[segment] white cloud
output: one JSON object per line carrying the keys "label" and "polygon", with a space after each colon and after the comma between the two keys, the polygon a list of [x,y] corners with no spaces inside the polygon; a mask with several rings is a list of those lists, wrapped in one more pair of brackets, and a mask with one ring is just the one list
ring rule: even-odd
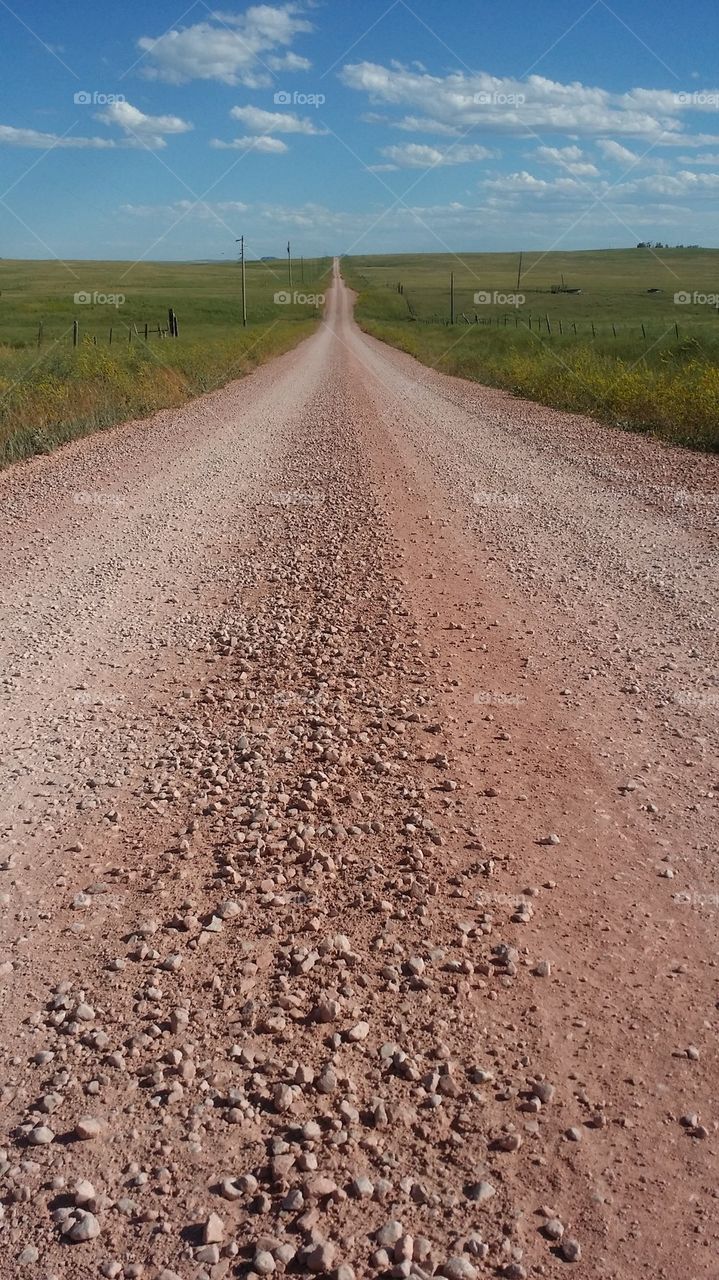
{"label": "white cloud", "polygon": [[589,194],[586,187],[573,179],[554,178],[550,180],[539,178],[525,170],[490,178],[484,185],[487,190],[501,192],[506,194],[522,192],[527,192],[536,195],[562,190],[566,192],[575,191],[587,198]]}
{"label": "white cloud", "polygon": [[155,217],[162,215],[175,219],[184,218],[195,218],[205,221],[216,221],[224,224],[225,217],[240,213],[245,214],[250,206],[244,203],[231,201],[215,202],[196,201],[185,199],[168,204],[158,205],[137,205],[129,203],[120,207],[120,212],[137,217]]}
{"label": "white cloud", "polygon": [[238,28],[246,38],[262,39],[273,45],[290,45],[297,31],[311,31],[311,25],[298,17],[302,7],[296,3],[287,3],[279,6],[273,6],[266,4],[253,5],[242,14],[218,11],[212,14],[213,18],[229,27]]}
{"label": "white cloud", "polygon": [[[696,173],[686,169],[678,173],[658,172],[635,180],[613,183],[603,180],[593,185],[590,191],[585,183],[572,176],[544,179],[525,170],[489,178],[483,184],[489,207],[516,217],[520,210],[523,217],[529,212],[554,209],[561,213],[566,211],[576,218],[582,209],[591,210],[592,219],[602,211],[610,215],[631,234],[631,227],[637,227],[637,239],[641,230],[654,219],[673,210],[676,235],[680,234],[679,221],[705,205],[713,208],[719,189],[719,173]],[[671,225],[668,215],[664,225]],[[687,235],[682,226],[683,239]]]}
{"label": "white cloud", "polygon": [[394,122],[394,127],[407,132],[422,132],[433,133],[445,136],[457,136],[462,132],[458,127],[427,117],[414,116],[410,115]]}
{"label": "white cloud", "polygon": [[579,83],[561,83],[533,74],[523,80],[478,73],[454,72],[445,76],[429,75],[395,63],[389,67],[369,62],[346,65],[340,74],[345,86],[366,94],[372,104],[411,110],[399,124],[409,128],[423,117],[446,129],[523,136],[542,131],[589,137],[613,135],[636,138],[660,145],[684,144],[687,138],[682,117],[693,108],[681,100],[683,95],[671,92],[636,89],[626,94],[615,94],[608,90]]}
{"label": "white cloud", "polygon": [[190,131],[194,126],[176,116],[150,116],[123,100],[109,104],[105,110],[96,114],[95,118],[105,124],[120,127],[124,136],[117,138],[79,136],[71,132],[61,135],[28,128],[0,125],[0,144],[33,149],[86,149],[101,150],[149,147],[156,149],[165,147],[164,135],[175,135]]}
{"label": "white cloud", "polygon": [[250,105],[243,107],[233,107],[230,113],[232,118],[239,121],[254,133],[272,134],[281,133],[316,135],[323,132],[310,119],[301,117],[291,112],[271,112]]}
{"label": "white cloud", "polygon": [[716,112],[719,107],[719,90],[714,89],[678,91],[638,89],[631,90],[623,99],[630,107],[636,105],[644,109],[672,114],[679,112],[695,111],[702,112]]}
{"label": "white cloud", "polygon": [[308,59],[293,52],[289,52],[281,56],[271,55],[266,59],[268,67],[272,70],[278,72],[282,71],[301,72],[305,72],[310,70],[312,65]]}
{"label": "white cloud", "polygon": [[212,139],[210,145],[215,149],[235,149],[260,152],[268,154],[282,154],[288,151],[287,145],[283,140],[267,135],[247,136],[239,137],[228,142],[217,139]]}
{"label": "white cloud", "polygon": [[617,162],[624,165],[634,165],[640,158],[632,151],[621,144],[611,139],[598,139],[597,146],[606,159]]}
{"label": "white cloud", "polygon": [[621,195],[640,194],[666,196],[684,199],[707,197],[714,200],[719,189],[719,173],[695,173],[691,171],[683,170],[675,174],[661,173],[622,184],[616,189]]}
{"label": "white cloud", "polygon": [[678,147],[692,147],[699,148],[705,146],[713,146],[719,144],[719,135],[715,134],[690,134],[676,133],[662,140],[661,146]]}
{"label": "white cloud", "polygon": [[427,145],[410,143],[406,144],[388,146],[381,149],[381,154],[395,167],[428,169],[434,167],[477,162],[491,157],[495,154],[484,147],[475,145],[452,145],[445,149],[440,149]]}
{"label": "white cloud", "polygon": [[125,100],[111,103],[103,112],[97,114],[96,118],[104,123],[120,127],[127,136],[136,140],[140,143],[155,148],[161,148],[165,146],[163,135],[174,135],[186,133],[194,127],[177,116],[149,116]]}
{"label": "white cloud", "polygon": [[69,134],[64,136],[43,132],[28,128],[19,128],[0,124],[0,145],[5,145],[45,150],[52,148],[75,149],[113,149],[117,144],[114,140],[100,137],[85,137]]}
{"label": "white cloud", "polygon": [[144,37],[138,41],[139,48],[148,59],[144,74],[176,85],[196,79],[212,80],[231,85],[243,84],[251,88],[263,88],[272,84],[272,72],[280,70],[307,70],[309,63],[288,49],[297,36],[312,30],[311,24],[302,17],[299,4],[289,3],[279,6],[253,5],[242,14],[220,13],[211,14],[210,19],[182,29],[172,30],[158,38]]}
{"label": "white cloud", "polygon": [[595,165],[584,158],[584,154],[579,146],[573,145],[559,148],[547,146],[537,147],[536,154],[538,158],[548,163],[560,166],[566,171],[577,177],[599,177],[599,172]]}
{"label": "white cloud", "polygon": [[707,165],[719,167],[719,153],[714,154],[710,154],[688,155],[690,156],[680,155],[678,158],[679,163],[694,165]]}
{"label": "white cloud", "polygon": [[[514,176],[514,191],[502,192],[500,179],[477,199],[422,206],[357,209],[330,208],[314,203],[298,206],[259,204],[239,208],[251,258],[285,252],[288,228],[301,242],[305,256],[332,253],[460,251],[476,241],[477,227],[481,225],[483,245],[489,250],[517,249],[517,213],[521,213],[522,238],[527,248],[545,249],[556,242],[569,249],[600,243],[610,247],[628,247],[647,237],[709,243],[715,231],[715,192],[694,210],[675,197],[654,197],[646,191],[616,195],[607,184],[600,187],[610,205],[594,204],[585,186],[569,177],[557,175],[553,183],[522,173]],[[188,200],[169,210],[178,217],[189,206],[187,216],[168,242],[174,258],[196,254],[198,221],[208,230],[203,242],[205,256],[233,254],[234,247],[227,227],[237,224],[231,208],[218,204],[195,206]],[[126,207],[125,215],[161,217],[167,214],[166,205]]]}

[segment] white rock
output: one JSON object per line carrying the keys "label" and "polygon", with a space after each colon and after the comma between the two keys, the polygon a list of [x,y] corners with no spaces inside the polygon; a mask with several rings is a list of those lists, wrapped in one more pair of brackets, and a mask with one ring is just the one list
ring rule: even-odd
{"label": "white rock", "polygon": [[73,1192],[73,1196],[76,1206],[80,1207],[95,1199],[96,1194],[94,1186],[90,1181],[82,1179],[78,1181],[75,1185]]}
{"label": "white rock", "polygon": [[55,1134],[48,1126],[38,1125],[30,1131],[27,1136],[27,1140],[30,1145],[37,1146],[49,1145],[55,1138]]}
{"label": "white rock", "polygon": [[313,1247],[306,1250],[304,1254],[304,1264],[309,1271],[316,1274],[322,1273],[331,1269],[334,1261],[335,1247],[331,1242],[317,1241]]}
{"label": "white rock", "polygon": [[98,1237],[101,1231],[98,1219],[91,1213],[83,1209],[76,1208],[71,1213],[62,1229],[62,1234],[73,1243],[79,1243],[88,1242]]}
{"label": "white rock", "polygon": [[211,1213],[203,1229],[203,1240],[204,1244],[222,1243],[224,1239],[225,1230],[223,1221],[216,1213]]}
{"label": "white rock", "polygon": [[388,1247],[393,1248],[404,1232],[403,1224],[397,1220],[392,1219],[387,1222],[377,1231],[375,1236],[378,1246],[387,1248]]}
{"label": "white rock", "polygon": [[74,1137],[82,1141],[90,1141],[99,1137],[103,1130],[102,1122],[93,1117],[82,1117],[78,1122],[74,1130]]}
{"label": "white rock", "polygon": [[461,1256],[456,1256],[451,1258],[440,1267],[440,1274],[450,1280],[476,1280],[477,1274],[476,1268],[465,1258]]}
{"label": "white rock", "polygon": [[572,1237],[565,1237],[562,1241],[560,1248],[560,1254],[564,1261],[571,1262],[576,1262],[580,1260],[582,1255],[581,1245],[578,1240]]}

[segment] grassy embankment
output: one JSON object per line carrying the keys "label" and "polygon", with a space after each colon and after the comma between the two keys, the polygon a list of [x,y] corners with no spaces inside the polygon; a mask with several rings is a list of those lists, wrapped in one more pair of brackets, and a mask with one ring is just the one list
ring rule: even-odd
{"label": "grassy embankment", "polygon": [[[286,350],[311,333],[318,322],[319,310],[301,301],[287,305],[275,304],[274,293],[287,289],[287,266],[284,262],[247,263],[248,328],[241,325],[240,274],[238,264],[184,264],[0,261],[0,466],[51,448],[68,440],[162,408],[181,405],[193,397],[244,375],[262,362]],[[298,262],[295,269],[294,291],[308,296],[324,292],[331,278],[331,259],[305,261],[303,283]],[[178,316],[179,339],[158,338],[157,327],[168,328],[168,307],[173,307]],[[100,300],[89,304],[74,302],[77,293],[125,296],[120,306]],[[79,321],[79,345],[72,349],[73,320]],[[151,327],[145,342],[145,324]]]}
{"label": "grassy embankment", "polygon": [[[675,303],[675,293],[719,295],[719,250],[634,250],[525,254],[519,306],[504,302],[474,303],[475,292],[517,294],[518,254],[484,254],[360,257],[343,259],[343,275],[360,296],[356,316],[364,329],[441,371],[499,387],[556,408],[583,413],[626,429],[650,433],[685,446],[712,451],[719,449],[719,312],[706,302]],[[457,324],[450,328],[450,274],[454,270]],[[566,288],[582,289],[580,293],[551,293],[564,279]],[[472,320],[477,314],[481,323],[466,325],[462,313]]]}

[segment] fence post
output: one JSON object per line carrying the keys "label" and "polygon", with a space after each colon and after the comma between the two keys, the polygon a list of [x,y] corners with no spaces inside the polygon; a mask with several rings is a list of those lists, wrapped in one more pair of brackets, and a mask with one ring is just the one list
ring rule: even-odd
{"label": "fence post", "polygon": [[113,329],[111,325],[109,332],[109,343],[110,347],[112,345],[113,337]]}
{"label": "fence post", "polygon": [[144,334],[145,340],[147,343],[148,337],[148,324],[146,321],[144,329]]}
{"label": "fence post", "polygon": [[43,322],[41,321],[38,328],[37,345],[40,348],[43,336]]}
{"label": "fence post", "polygon": [[76,319],[73,322],[73,347],[77,347],[78,343],[79,335],[79,323]]}

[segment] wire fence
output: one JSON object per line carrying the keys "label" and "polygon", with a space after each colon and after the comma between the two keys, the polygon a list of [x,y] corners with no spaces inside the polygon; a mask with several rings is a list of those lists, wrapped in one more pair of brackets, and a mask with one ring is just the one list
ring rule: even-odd
{"label": "wire fence", "polygon": [[[656,332],[652,333],[650,324],[643,322],[628,324],[610,321],[603,324],[585,318],[575,321],[564,318],[551,319],[548,315],[519,314],[514,311],[491,316],[482,316],[478,312],[468,313],[462,312],[453,320],[438,313],[426,318],[411,313],[410,319],[419,324],[451,327],[462,326],[479,326],[492,329],[525,328],[530,332],[541,333],[550,337],[570,335],[598,338],[611,336],[616,339],[630,337],[641,338],[645,341],[656,340]],[[679,323],[673,322],[662,327],[662,334],[673,332],[678,341],[682,337]],[[656,318],[651,324],[656,330]]]}
{"label": "wire fence", "polygon": [[[625,321],[614,319],[599,321],[585,315],[577,319],[560,316],[552,317],[546,312],[535,313],[526,308],[527,295],[577,295],[583,293],[582,289],[556,285],[548,288],[534,288],[511,295],[480,291],[474,298],[475,305],[479,302],[501,306],[508,303],[512,309],[482,314],[479,310],[458,311],[456,304],[455,282],[453,274],[450,278],[449,314],[436,312],[428,316],[418,314],[417,303],[408,293],[404,282],[389,283],[385,286],[402,297],[406,305],[410,321],[419,324],[452,327],[459,325],[504,329],[522,329],[549,337],[584,336],[594,339],[610,336],[617,340],[631,338],[655,342],[673,333],[677,341],[692,335],[687,331],[682,335],[679,322],[666,319],[659,335],[656,331],[657,319]],[[713,305],[710,311],[719,320],[719,305]],[[709,319],[700,321],[702,325],[714,323]],[[662,291],[650,288],[649,294]]]}
{"label": "wire fence", "polygon": [[105,337],[98,338],[97,332],[85,334],[80,320],[72,321],[59,336],[46,333],[44,321],[39,321],[36,342],[40,349],[45,341],[51,340],[55,345],[67,340],[76,348],[85,336],[95,345],[106,341],[109,346],[121,342],[131,344],[135,340],[142,340],[146,342],[155,337],[159,339],[179,338],[179,323],[177,315],[173,308],[169,308],[167,322],[164,326],[159,322],[133,322],[129,323],[120,321],[108,327]]}

